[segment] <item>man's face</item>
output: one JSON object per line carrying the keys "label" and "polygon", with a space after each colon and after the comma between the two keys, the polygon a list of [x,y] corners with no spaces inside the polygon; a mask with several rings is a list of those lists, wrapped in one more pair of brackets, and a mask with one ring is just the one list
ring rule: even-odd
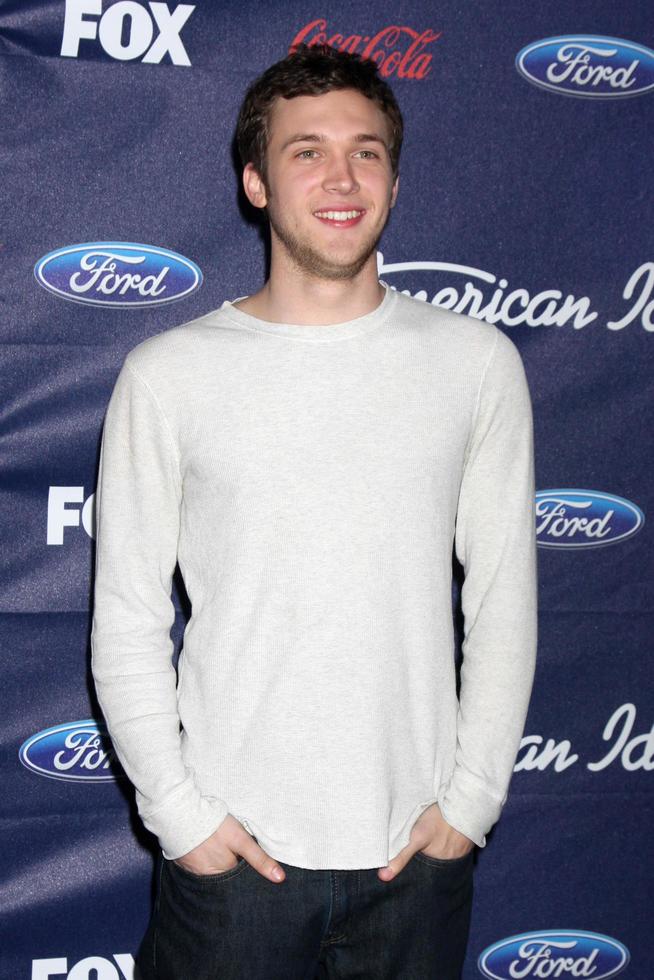
{"label": "man's face", "polygon": [[266,187],[249,165],[244,174],[248,196],[254,204],[267,207],[274,250],[279,248],[296,268],[314,277],[334,280],[353,278],[373,254],[396,198],[398,182],[394,180],[388,149],[390,133],[385,115],[373,102],[355,90],[339,90],[316,96],[301,96],[288,100],[279,98],[274,104],[270,113]]}

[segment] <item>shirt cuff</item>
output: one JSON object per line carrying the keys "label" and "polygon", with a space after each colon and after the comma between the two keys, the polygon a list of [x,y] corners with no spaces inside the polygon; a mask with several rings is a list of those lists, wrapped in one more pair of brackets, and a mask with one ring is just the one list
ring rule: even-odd
{"label": "shirt cuff", "polygon": [[505,801],[489,794],[477,781],[469,779],[458,771],[453,777],[438,804],[442,814],[447,823],[469,838],[481,848],[485,847],[487,833],[499,818]]}
{"label": "shirt cuff", "polygon": [[170,860],[183,856],[210,837],[216,830],[228,814],[228,806],[224,801],[209,797],[199,796],[191,803],[185,794],[178,794],[167,799],[165,803],[154,811],[142,813],[141,818],[147,829],[157,836],[164,857]]}

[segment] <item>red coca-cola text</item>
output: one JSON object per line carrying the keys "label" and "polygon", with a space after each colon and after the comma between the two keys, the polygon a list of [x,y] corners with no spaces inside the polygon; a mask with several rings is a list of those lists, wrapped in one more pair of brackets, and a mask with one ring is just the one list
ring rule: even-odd
{"label": "red coca-cola text", "polygon": [[365,36],[356,34],[346,36],[336,33],[329,35],[326,20],[318,18],[305,25],[297,34],[288,50],[290,54],[301,44],[313,45],[326,44],[339,50],[359,54],[364,58],[369,58],[377,63],[380,74],[385,78],[396,74],[398,78],[417,79],[425,79],[430,72],[433,55],[424,49],[442,36],[442,31],[436,32],[430,29],[419,32],[407,26],[391,25],[380,30],[374,35]]}

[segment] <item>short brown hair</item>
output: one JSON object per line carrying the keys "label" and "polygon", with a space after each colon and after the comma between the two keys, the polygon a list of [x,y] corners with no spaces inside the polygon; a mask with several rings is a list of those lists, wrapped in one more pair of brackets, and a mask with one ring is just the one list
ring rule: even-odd
{"label": "short brown hair", "polygon": [[363,59],[357,54],[339,51],[325,44],[312,46],[300,45],[290,54],[270,67],[249,86],[240,109],[236,132],[236,140],[242,165],[251,163],[266,184],[266,153],[270,135],[269,128],[270,111],[277,98],[291,99],[299,96],[324,94],[333,90],[354,89],[373,101],[387,118],[390,130],[389,153],[394,176],[397,176],[403,135],[403,121],[400,109],[392,90],[379,74],[376,63],[370,59]]}

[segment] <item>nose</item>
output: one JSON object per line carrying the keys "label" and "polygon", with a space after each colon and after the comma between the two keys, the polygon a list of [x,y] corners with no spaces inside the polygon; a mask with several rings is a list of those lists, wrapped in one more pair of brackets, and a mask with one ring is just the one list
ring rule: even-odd
{"label": "nose", "polygon": [[338,155],[334,154],[330,158],[324,175],[323,186],[326,191],[333,191],[343,194],[356,193],[359,189],[359,185],[356,179],[353,166],[351,161],[347,155]]}

